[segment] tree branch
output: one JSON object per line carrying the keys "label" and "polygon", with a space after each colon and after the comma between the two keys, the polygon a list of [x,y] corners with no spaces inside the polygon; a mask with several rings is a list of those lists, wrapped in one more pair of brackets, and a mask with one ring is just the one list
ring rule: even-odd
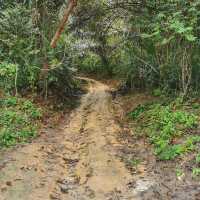
{"label": "tree branch", "polygon": [[51,42],[51,47],[54,48],[56,47],[57,42],[59,39],[61,35],[64,30],[65,25],[67,22],[70,15],[73,11],[74,9],[77,5],[77,0],[70,0],[68,5],[64,12],[64,14],[63,19],[62,19],[58,28]]}

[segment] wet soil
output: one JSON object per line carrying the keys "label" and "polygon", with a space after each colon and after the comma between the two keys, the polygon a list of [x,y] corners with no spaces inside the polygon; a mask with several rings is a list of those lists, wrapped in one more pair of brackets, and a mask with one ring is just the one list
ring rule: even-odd
{"label": "wet soil", "polygon": [[[124,114],[120,102],[113,102],[109,87],[97,81],[84,78],[88,83],[88,93],[82,97],[80,106],[67,117],[65,122],[57,129],[48,129],[37,139],[31,143],[1,153],[0,158],[0,200],[88,200],[92,199],[97,200],[148,200],[160,199],[196,200],[200,199],[200,185],[196,182],[185,178],[178,180],[171,169],[176,164],[159,163],[155,158],[148,144],[143,140],[135,140],[129,128],[124,126],[120,119]],[[135,164],[130,162],[135,160]]]}

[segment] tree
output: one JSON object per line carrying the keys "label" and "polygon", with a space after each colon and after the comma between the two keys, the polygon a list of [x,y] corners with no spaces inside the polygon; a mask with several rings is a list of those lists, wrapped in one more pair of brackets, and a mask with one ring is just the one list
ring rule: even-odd
{"label": "tree", "polygon": [[70,15],[73,11],[74,9],[77,5],[77,0],[69,0],[68,6],[66,8],[64,12],[64,14],[63,19],[62,19],[58,28],[51,42],[51,47],[54,48],[56,47],[56,44],[59,39],[61,34],[63,31]]}

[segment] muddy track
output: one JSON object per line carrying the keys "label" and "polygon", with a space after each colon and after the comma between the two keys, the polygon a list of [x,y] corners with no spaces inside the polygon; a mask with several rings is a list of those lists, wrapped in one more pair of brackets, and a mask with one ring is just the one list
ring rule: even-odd
{"label": "muddy track", "polygon": [[99,200],[110,199],[125,199],[132,199],[132,195],[129,190],[128,185],[132,178],[130,173],[116,155],[115,148],[119,144],[116,139],[116,135],[119,133],[120,129],[113,119],[111,105],[111,97],[107,91],[109,88],[105,85],[93,80],[87,79],[89,83],[89,91],[82,99],[80,107],[72,113],[68,123],[58,130],[47,130],[45,134],[32,143],[3,154],[0,161],[0,200],[42,200],[55,199],[59,200],[70,199],[74,200],[95,199]]}
{"label": "muddy track", "polygon": [[[112,100],[109,92],[109,87],[99,82],[89,79],[85,79],[89,84],[88,93],[82,97],[80,107],[75,110],[68,118],[66,123],[56,130],[50,129],[44,134],[33,142],[1,154],[0,161],[0,200],[88,200],[92,199],[97,200],[144,200],[189,199],[184,194],[179,198],[170,196],[171,189],[167,186],[161,184],[162,178],[154,173],[151,173],[156,166],[153,164],[149,166],[153,168],[148,172],[149,165],[145,164],[140,166],[140,175],[131,172],[128,168],[125,161],[132,150],[131,157],[137,150],[139,155],[141,150],[143,155],[147,155],[147,160],[151,158],[146,151],[144,145],[140,146],[139,151],[137,145],[132,144],[130,150],[126,138],[120,142],[119,138],[123,131],[115,120],[113,112]],[[190,199],[197,199],[193,197]]]}

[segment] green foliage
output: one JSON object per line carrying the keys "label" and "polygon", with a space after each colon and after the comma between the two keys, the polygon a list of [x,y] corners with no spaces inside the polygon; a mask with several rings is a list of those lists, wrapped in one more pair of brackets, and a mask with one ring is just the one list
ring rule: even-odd
{"label": "green foliage", "polygon": [[199,164],[200,164],[200,152],[198,155],[197,153],[196,159],[196,163]]}
{"label": "green foliage", "polygon": [[[114,75],[123,80],[127,87],[131,89],[140,88],[160,89],[154,91],[156,96],[160,96],[162,91],[172,93],[180,93],[184,96],[191,92],[190,88],[194,90],[199,90],[200,75],[199,42],[199,19],[200,15],[199,6],[199,1],[195,0],[191,2],[179,0],[173,1],[141,1],[130,3],[124,2],[123,7],[115,0],[109,3],[105,1],[81,0],[78,5],[73,17],[69,22],[69,28],[62,37],[56,49],[52,50],[49,45],[56,28],[57,27],[58,17],[63,9],[63,5],[64,1],[57,1],[43,0],[39,1],[33,0],[20,3],[17,1],[5,1],[1,7],[0,27],[4,27],[0,30],[0,60],[9,63],[17,65],[18,69],[17,84],[19,91],[30,90],[37,90],[46,95],[50,91],[51,94],[60,89],[65,96],[67,91],[72,91],[74,82],[71,79],[70,69],[77,67],[82,72],[113,76]],[[50,69],[45,77],[40,76],[42,68],[47,65]],[[65,81],[63,86],[59,80]],[[60,74],[67,73],[67,76]],[[125,17],[123,13],[127,13]]]}
{"label": "green foliage", "polygon": [[137,158],[130,160],[130,165],[133,167],[137,167],[141,162],[141,160]]}
{"label": "green foliage", "polygon": [[16,70],[18,66],[13,64],[10,64],[6,62],[2,62],[4,63],[0,63],[0,87],[3,88],[6,92],[11,91],[14,89],[15,85]]}
{"label": "green foliage", "polygon": [[133,111],[131,115],[135,120],[137,117],[140,122],[142,130],[146,133],[150,141],[154,145],[156,155],[162,160],[168,160],[173,159],[180,155],[189,151],[194,150],[195,143],[199,142],[200,137],[197,136],[189,137],[184,144],[174,144],[174,141],[184,135],[185,131],[189,129],[195,128],[198,123],[198,117],[193,114],[189,113],[185,111],[174,109],[174,105],[173,103],[169,105],[153,104],[146,109],[140,106]]}
{"label": "green foliage", "polygon": [[[36,66],[40,64],[38,58],[41,52],[36,46],[38,30],[34,25],[30,17],[32,12],[25,7],[26,6],[16,4],[14,7],[8,8],[2,11],[3,16],[0,20],[0,26],[2,27],[0,30],[0,49],[3,49],[0,52],[0,59],[7,61],[1,64],[2,68],[7,68],[14,73],[16,73],[16,68],[18,73],[17,82],[17,87],[21,88],[25,88],[28,86],[33,86],[37,78],[39,72]],[[9,63],[6,67],[6,62]],[[17,63],[15,64],[10,64],[11,63]],[[11,84],[13,85],[11,80]]]}
{"label": "green foliage", "polygon": [[200,142],[200,136],[189,136],[186,140],[185,144],[184,145],[185,148],[189,150],[195,150],[196,146],[195,145]]}
{"label": "green foliage", "polygon": [[[185,67],[188,70],[192,70],[186,65],[190,65],[190,63],[192,58],[190,53],[193,51],[195,52],[198,47],[197,36],[197,31],[199,27],[198,20],[200,13],[198,10],[199,2],[195,1],[191,3],[186,2],[179,0],[178,1],[162,3],[159,6],[160,10],[157,15],[153,16],[155,19],[154,23],[149,24],[151,25],[153,32],[151,35],[150,40],[153,41],[158,48],[158,52],[160,56],[165,55],[164,59],[161,58],[159,65],[160,65],[160,71],[165,85],[167,79],[174,80],[169,86],[171,87],[178,88],[178,76],[182,77],[181,78],[182,84],[180,89],[184,90],[185,84],[189,81],[184,73]],[[164,66],[168,66],[167,69],[170,69],[170,66],[172,66],[171,70],[172,74],[170,75],[172,77],[167,77]],[[186,63],[181,63],[185,56],[189,57]],[[164,48],[167,50],[160,50],[160,48]],[[179,52],[180,57],[175,53]],[[183,42],[179,42],[180,37]],[[190,45],[194,46],[191,50]],[[165,6],[165,10],[161,9]],[[176,69],[176,72],[172,70],[172,69]],[[174,54],[173,60],[171,59]],[[173,78],[171,75],[176,76]],[[162,23],[164,19],[165,23]],[[182,70],[182,75],[180,74]],[[175,51],[172,50],[175,48]]]}
{"label": "green foliage", "polygon": [[98,72],[102,72],[103,70],[101,63],[100,57],[97,55],[93,53],[89,52],[88,54],[83,57],[81,61],[79,61],[78,66],[80,72],[84,72],[90,74],[97,74]]}
{"label": "green foliage", "polygon": [[200,104],[198,103],[193,103],[192,106],[193,109],[200,109]]}
{"label": "green foliage", "polygon": [[158,89],[154,89],[152,93],[154,95],[152,96],[158,97],[162,95],[162,93],[160,89],[161,88],[156,88]]}
{"label": "green foliage", "polygon": [[176,175],[178,178],[184,176],[184,172],[180,169],[176,169]]}
{"label": "green foliage", "polygon": [[200,168],[193,168],[192,173],[193,177],[195,177],[200,176]]}
{"label": "green foliage", "polygon": [[[117,35],[113,34],[112,38],[116,41],[115,45],[119,47],[115,49],[116,62],[114,66],[114,71],[117,75],[119,77],[123,79],[128,87],[132,89],[139,88],[157,88],[174,93],[179,92],[185,95],[190,91],[190,87],[194,90],[199,90],[199,76],[200,72],[199,63],[199,34],[198,34],[200,25],[199,22],[200,13],[199,8],[199,1],[197,0],[191,2],[179,0],[175,1],[138,1],[138,7],[133,4],[124,3],[123,8],[126,12],[125,13],[129,16],[129,20],[125,20],[120,25],[116,22],[111,29],[107,37],[109,42],[112,41],[109,36],[114,32],[116,27],[118,28],[118,40],[115,39]],[[116,10],[121,9],[116,0],[112,2],[116,8]],[[110,58],[112,62],[112,55]]]}
{"label": "green foliage", "polygon": [[19,143],[27,141],[30,138],[36,136],[37,132],[38,124],[39,120],[42,116],[42,113],[40,109],[36,108],[36,107],[31,101],[24,99],[13,97],[6,97],[8,98],[1,99],[0,102],[0,117],[1,115],[0,122],[0,147],[8,147],[16,144]]}
{"label": "green foliage", "polygon": [[149,109],[149,106],[152,104],[146,104],[144,105],[138,105],[133,111],[129,113],[129,115],[133,120],[137,119],[140,115],[141,114],[145,111]]}
{"label": "green foliage", "polygon": [[74,83],[72,79],[72,74],[69,69],[71,66],[70,53],[70,47],[69,38],[65,37],[62,37],[56,49],[52,49],[50,46],[50,41],[57,26],[55,26],[55,20],[63,2],[43,0],[39,2],[33,1],[26,2],[26,1],[19,3],[14,1],[6,6],[2,10],[0,20],[0,25],[1,27],[0,32],[0,85],[3,89],[12,93],[13,89],[16,89],[19,93],[23,93],[26,91],[35,91],[39,92],[44,96],[48,96],[49,92],[52,96],[53,92],[56,96],[58,90],[58,96],[63,96],[70,95],[71,91],[74,87]]}

